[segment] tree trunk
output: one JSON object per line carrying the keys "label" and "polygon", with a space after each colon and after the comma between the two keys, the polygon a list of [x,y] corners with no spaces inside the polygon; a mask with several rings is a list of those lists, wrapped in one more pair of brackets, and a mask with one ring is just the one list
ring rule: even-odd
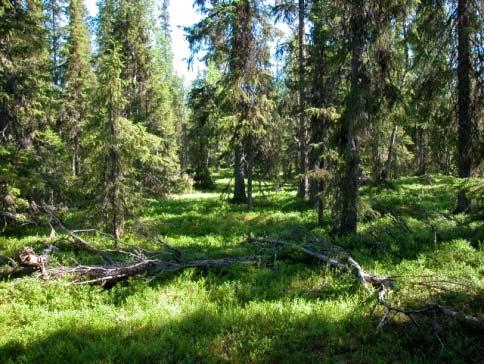
{"label": "tree trunk", "polygon": [[380,125],[378,124],[378,120],[374,115],[370,115],[368,121],[371,128],[371,133],[372,137],[371,142],[372,167],[372,176],[373,180],[377,181],[382,178],[382,162],[380,152]]}
{"label": "tree trunk", "polygon": [[308,193],[308,179],[307,175],[308,167],[308,154],[307,150],[308,134],[307,125],[305,115],[305,82],[304,77],[305,73],[304,60],[304,46],[305,24],[305,0],[298,0],[298,14],[299,12],[298,21],[298,64],[299,112],[299,160],[298,171],[300,179],[297,197],[302,198],[306,198]]}
{"label": "tree trunk", "polygon": [[209,160],[209,139],[206,131],[202,128],[199,133],[197,137],[198,143],[197,153],[195,167],[195,173],[194,178],[196,186],[202,189],[211,189],[214,187],[214,183],[210,175]]}
{"label": "tree trunk", "polygon": [[[319,118],[313,115],[313,119],[311,123],[311,144],[313,144],[309,153],[310,157],[310,169],[313,173],[320,169],[321,160],[321,148],[314,146],[322,142],[321,127]],[[310,205],[315,207],[317,203],[317,198],[319,191],[319,181],[314,176],[310,178],[309,185],[309,201]]]}
{"label": "tree trunk", "polygon": [[247,198],[245,189],[244,174],[244,155],[241,145],[237,144],[234,150],[234,195],[232,201],[235,203],[243,203],[247,202]]}
{"label": "tree trunk", "polygon": [[112,210],[112,223],[113,235],[115,239],[115,247],[118,246],[122,232],[124,217],[121,199],[120,183],[121,175],[121,152],[117,140],[117,127],[116,123],[117,115],[113,102],[113,90],[111,90],[110,95],[109,116],[111,136],[112,136],[114,143],[111,148],[110,154],[111,160],[110,182],[112,186],[111,189],[111,200],[110,202]]}
{"label": "tree trunk", "polygon": [[51,29],[51,42],[52,64],[52,73],[53,81],[54,85],[59,86],[60,84],[60,78],[59,49],[59,42],[61,37],[60,32],[60,27],[58,23],[61,10],[59,5],[56,0],[50,0],[50,15]]}
{"label": "tree trunk", "polygon": [[123,228],[124,215],[121,203],[120,194],[121,194],[120,187],[120,170],[119,166],[120,160],[120,153],[119,146],[115,145],[111,152],[112,160],[111,180],[113,184],[112,198],[111,203],[113,211],[113,235],[115,239],[115,247],[117,247],[119,243]]}
{"label": "tree trunk", "polygon": [[[458,101],[458,135],[457,160],[458,176],[461,178],[468,178],[471,174],[472,159],[471,152],[472,119],[471,110],[471,81],[470,76],[472,69],[470,55],[470,16],[471,0],[458,0],[457,9],[458,59],[457,77]],[[470,201],[463,192],[460,192],[457,197],[456,213],[465,212],[470,210]]]}
{"label": "tree trunk", "polygon": [[249,136],[249,140],[247,144],[246,142],[247,154],[247,207],[250,211],[253,207],[253,177],[254,155],[254,150],[252,140]]}
{"label": "tree trunk", "polygon": [[188,154],[189,156],[188,147],[189,144],[188,139],[188,135],[187,124],[184,120],[181,125],[181,140],[180,153],[180,169],[185,173],[188,169],[189,163],[188,161],[189,159]]}
{"label": "tree trunk", "polygon": [[422,127],[418,127],[417,134],[417,168],[416,175],[418,176],[425,175],[426,171],[425,166],[425,131]]}
{"label": "tree trunk", "polygon": [[74,135],[73,144],[72,167],[73,177],[75,178],[79,176],[80,176],[80,148],[79,137],[77,133],[77,131],[75,137]]}
{"label": "tree trunk", "polygon": [[363,80],[365,77],[363,57],[365,38],[365,17],[363,0],[352,0],[351,33],[351,49],[352,55],[350,85],[350,93],[347,99],[345,114],[343,118],[343,149],[344,169],[340,187],[342,199],[342,209],[340,217],[340,222],[339,233],[354,233],[357,229],[357,204],[360,169],[360,134],[364,120],[365,105]]}
{"label": "tree trunk", "polygon": [[386,172],[385,177],[387,180],[391,178],[391,172],[394,153],[395,144],[396,144],[397,131],[398,127],[394,125],[391,136],[390,141],[388,152],[386,167]]}

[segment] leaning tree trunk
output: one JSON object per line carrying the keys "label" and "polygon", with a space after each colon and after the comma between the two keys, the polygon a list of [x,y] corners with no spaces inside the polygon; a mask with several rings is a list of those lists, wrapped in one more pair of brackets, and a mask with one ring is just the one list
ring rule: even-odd
{"label": "leaning tree trunk", "polygon": [[[457,9],[458,58],[457,76],[458,102],[458,133],[457,160],[458,176],[461,178],[470,178],[472,161],[471,152],[472,118],[471,111],[471,81],[470,76],[472,68],[471,66],[470,51],[471,46],[470,41],[470,16],[471,0],[458,0]],[[457,198],[456,212],[465,212],[470,210],[470,201],[463,192],[459,192]]]}
{"label": "leaning tree trunk", "polygon": [[302,198],[306,198],[308,193],[308,179],[307,175],[308,169],[308,156],[307,147],[308,135],[307,124],[305,116],[305,83],[304,76],[305,72],[304,61],[304,45],[305,23],[305,0],[299,0],[298,5],[299,9],[298,30],[298,71],[299,113],[299,158],[298,171],[300,179],[297,197]]}
{"label": "leaning tree trunk", "polygon": [[364,114],[365,108],[363,79],[365,78],[364,69],[363,55],[365,40],[365,21],[364,4],[363,0],[352,0],[351,31],[351,49],[352,55],[350,85],[350,93],[347,99],[345,114],[343,118],[343,151],[344,167],[343,176],[341,180],[340,190],[342,199],[342,206],[339,229],[340,233],[349,233],[356,232],[357,228],[357,204],[359,180],[360,168],[360,139],[359,135],[364,121]]}
{"label": "leaning tree trunk", "polygon": [[234,194],[232,199],[234,203],[246,203],[247,199],[245,188],[244,175],[244,154],[241,146],[237,143],[234,149]]}

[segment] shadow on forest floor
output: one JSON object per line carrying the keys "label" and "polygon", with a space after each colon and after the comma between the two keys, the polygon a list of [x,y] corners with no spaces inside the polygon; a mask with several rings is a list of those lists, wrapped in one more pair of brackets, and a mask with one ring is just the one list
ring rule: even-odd
{"label": "shadow on forest floor", "polygon": [[482,358],[482,333],[467,330],[444,318],[436,333],[432,327],[432,321],[418,319],[418,327],[404,317],[397,318],[387,324],[379,334],[373,334],[377,319],[371,317],[368,310],[357,307],[339,311],[331,310],[331,302],[312,305],[300,301],[282,305],[270,301],[266,305],[254,304],[243,307],[217,309],[214,305],[200,306],[190,311],[167,318],[155,313],[140,318],[135,318],[107,324],[98,324],[95,319],[102,321],[104,317],[82,317],[60,328],[47,329],[40,338],[36,336],[19,342],[11,341],[0,348],[0,363],[175,363],[262,362],[287,363],[299,362],[306,363],[480,363]]}
{"label": "shadow on forest floor", "polygon": [[[142,279],[132,279],[105,290],[96,287],[67,285],[63,282],[44,282],[37,280],[0,281],[0,329],[5,334],[0,339],[0,363],[197,363],[202,362],[349,363],[480,363],[483,356],[483,336],[446,317],[437,317],[439,325],[430,318],[415,317],[418,327],[406,316],[394,316],[378,335],[374,331],[383,313],[380,307],[371,315],[375,297],[356,283],[350,275],[337,272],[291,249],[274,254],[274,259],[266,264],[215,269],[188,269],[182,272],[169,273],[148,284]],[[330,237],[329,232],[335,223],[330,218],[323,228],[316,228],[314,211],[303,201],[296,200],[291,192],[269,193],[256,199],[254,211],[248,212],[243,205],[232,205],[221,199],[218,192],[178,196],[165,201],[154,201],[140,210],[140,223],[150,232],[165,239],[180,250],[184,259],[241,255],[267,254],[263,247],[243,243],[248,236],[264,236],[302,243],[315,236],[342,246],[369,271],[400,277],[409,284],[398,284],[392,297],[396,304],[415,306],[437,302],[482,317],[484,309],[484,296],[482,288],[482,242],[484,238],[484,223],[469,216],[448,214],[453,206],[452,178],[438,176],[421,178],[403,178],[384,188],[369,185],[362,188],[360,233],[342,238]],[[463,280],[475,289],[456,292],[429,287],[411,286],[411,282],[427,276],[431,279]],[[2,254],[28,244],[40,251],[45,244],[44,229],[33,234],[9,238]],[[65,264],[87,263],[96,258],[88,254],[74,255],[59,248],[55,258]],[[155,248],[157,243],[134,235],[127,235],[125,242]],[[98,237],[92,237],[96,244],[107,244]],[[133,232],[135,223],[131,220],[126,227]]]}

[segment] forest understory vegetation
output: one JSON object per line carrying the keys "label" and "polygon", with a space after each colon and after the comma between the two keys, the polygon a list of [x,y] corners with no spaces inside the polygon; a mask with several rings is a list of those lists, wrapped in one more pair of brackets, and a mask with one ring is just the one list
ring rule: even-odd
{"label": "forest understory vegetation", "polygon": [[[484,351],[484,13],[479,0],[100,0],[0,0],[0,363],[196,363],[200,362],[437,363],[482,363]],[[188,60],[178,61],[182,47],[189,53]],[[180,13],[189,20],[180,27]]]}
{"label": "forest understory vegetation", "polygon": [[[0,238],[0,253],[4,263],[0,291],[0,361],[6,363],[29,362],[96,362],[100,363],[139,362],[287,362],[293,361],[339,363],[427,363],[432,362],[479,363],[483,355],[482,330],[460,320],[438,313],[407,315],[393,312],[382,325],[385,310],[375,299],[376,290],[365,288],[350,274],[339,271],[302,253],[295,246],[308,246],[314,251],[339,259],[349,252],[367,271],[395,279],[395,286],[388,298],[392,305],[413,308],[430,305],[442,305],[482,320],[484,315],[484,245],[484,220],[476,215],[452,215],[456,178],[440,175],[400,178],[386,188],[365,186],[362,193],[363,221],[357,234],[335,237],[330,235],[332,220],[322,227],[315,225],[315,211],[294,199],[296,191],[289,185],[274,193],[272,186],[263,184],[252,211],[230,203],[222,196],[229,179],[216,176],[216,190],[209,192],[200,191],[174,196],[167,200],[154,200],[137,212],[138,219],[129,220],[120,247],[135,245],[141,249],[159,250],[158,237],[180,253],[184,261],[272,254],[271,260],[217,267],[188,268],[182,271],[166,272],[155,277],[148,275],[122,280],[113,285],[75,284],[73,276],[55,280],[41,279],[40,274],[12,279],[6,257],[15,257],[22,248],[28,246],[39,252],[55,243],[59,247],[51,255],[49,266],[106,264],[99,254],[73,248],[75,242],[60,230],[54,238],[48,225],[10,231]],[[82,210],[63,213],[63,223],[71,228],[87,228]],[[112,238],[91,232],[78,232],[99,249],[112,249]],[[295,245],[274,250],[264,245],[246,243],[249,237],[284,240]],[[148,231],[144,238],[135,232],[140,224]],[[166,261],[174,261],[169,250],[164,250]]]}

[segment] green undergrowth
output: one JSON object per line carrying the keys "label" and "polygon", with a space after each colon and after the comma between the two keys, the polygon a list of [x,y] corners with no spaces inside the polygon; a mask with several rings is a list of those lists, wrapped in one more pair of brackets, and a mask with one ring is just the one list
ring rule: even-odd
{"label": "green undergrowth", "polygon": [[[185,259],[274,253],[271,263],[218,269],[193,269],[167,274],[149,283],[142,279],[132,279],[107,289],[95,286],[73,285],[67,280],[46,282],[30,277],[13,279],[4,276],[0,282],[0,363],[295,363],[482,363],[484,334],[456,320],[441,316],[431,317],[394,315],[377,334],[375,330],[384,312],[381,307],[375,307],[375,292],[362,288],[351,276],[332,270],[294,250],[277,251],[245,242],[249,236],[261,236],[287,240],[294,243],[308,243],[317,238],[320,243],[313,243],[314,249],[323,250],[328,240],[344,248],[336,256],[350,254],[368,271],[395,277],[397,284],[389,299],[395,305],[414,307],[429,304],[440,304],[482,318],[484,313],[484,223],[478,214],[452,215],[457,180],[446,176],[426,176],[399,179],[383,186],[369,185],[362,188],[361,221],[358,234],[341,238],[330,237],[334,222],[329,219],[323,229],[315,226],[315,212],[297,199],[293,190],[287,187],[276,192],[267,184],[258,185],[254,211],[247,212],[244,206],[231,205],[221,195],[230,179],[218,178],[216,190],[175,196],[167,200],[151,201],[137,212],[138,220],[129,221],[123,243],[158,249],[156,241],[131,234],[139,225],[180,249]],[[49,229],[39,227],[5,232],[0,238],[0,255],[13,257],[22,246],[33,246],[38,252],[53,241],[60,245],[50,264],[98,263],[100,258],[81,252],[74,253],[62,243],[63,237],[49,238]],[[86,227],[81,212],[65,215],[70,227]],[[110,247],[113,243],[101,235],[87,234],[86,238],[100,246]]]}

